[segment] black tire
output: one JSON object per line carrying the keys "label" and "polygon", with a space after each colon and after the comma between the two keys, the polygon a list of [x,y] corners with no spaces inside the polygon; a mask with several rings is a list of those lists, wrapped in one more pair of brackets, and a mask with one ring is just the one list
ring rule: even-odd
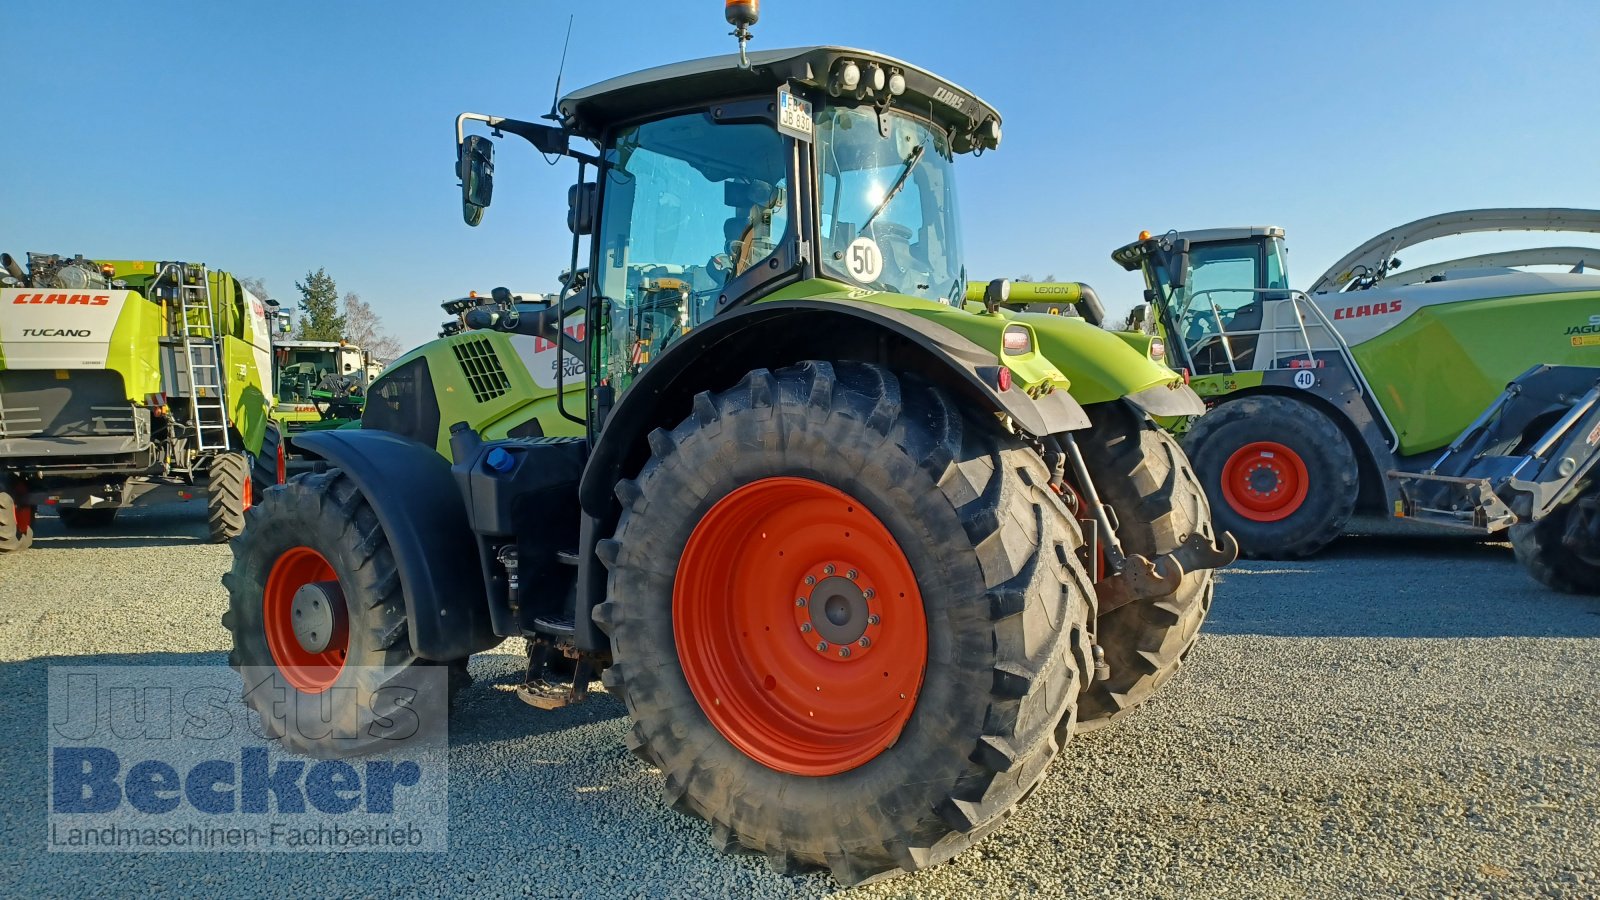
{"label": "black tire", "polygon": [[[1182,441],[1208,498],[1216,528],[1233,533],[1246,557],[1268,559],[1295,559],[1313,555],[1339,536],[1354,512],[1359,492],[1359,467],[1354,451],[1342,430],[1324,414],[1308,404],[1292,398],[1273,395],[1257,395],[1224,402],[1200,418]],[[1298,455],[1306,470],[1306,493],[1299,505],[1278,519],[1266,521],[1248,516],[1228,496],[1223,486],[1224,472],[1234,454],[1259,441],[1281,445]]]}
{"label": "black tire", "polygon": [[[0,490],[0,553],[18,552],[28,549],[33,541],[32,514],[33,508],[20,503],[17,495],[8,490]],[[20,528],[18,523],[25,523]]]}
{"label": "black tire", "polygon": [[1600,595],[1600,483],[1556,509],[1536,523],[1513,525],[1509,532],[1515,555],[1534,579],[1549,588],[1566,593]]}
{"label": "black tire", "polygon": [[[234,639],[228,662],[245,680],[245,702],[260,715],[266,734],[298,753],[327,759],[389,749],[441,725],[450,694],[469,683],[464,659],[447,665],[418,658],[410,643],[405,601],[391,547],[374,511],[355,484],[337,468],[327,472],[299,476],[265,496],[249,513],[250,526],[232,545],[234,564],[222,580],[230,598],[221,622]],[[337,679],[324,691],[302,690],[277,662],[268,635],[268,579],[281,558],[304,547],[320,554],[333,569],[343,601],[349,641]],[[331,722],[334,727],[318,734],[289,726],[291,722]],[[395,716],[398,705],[408,706],[417,717]]]}
{"label": "black tire", "polygon": [[253,482],[254,497],[262,497],[269,488],[286,480],[280,467],[281,455],[285,450],[279,425],[274,421],[269,421],[266,426],[263,442],[258,453],[251,457],[251,478]]}
{"label": "black tire", "polygon": [[209,469],[207,509],[209,540],[214,543],[225,543],[241,534],[245,526],[245,514],[253,499],[249,457],[243,452],[220,453],[213,457]]}
{"label": "black tire", "polygon": [[[1115,510],[1119,539],[1125,551],[1152,558],[1172,551],[1195,533],[1214,538],[1209,505],[1200,483],[1177,441],[1136,408],[1121,401],[1088,407],[1092,428],[1074,434],[1101,499]],[[1110,610],[1097,619],[1095,635],[1110,669],[1110,679],[1091,683],[1080,700],[1078,731],[1092,731],[1120,719],[1144,703],[1176,674],[1197,641],[1213,597],[1214,570],[1187,572],[1177,591],[1165,596],[1139,599]]]}
{"label": "black tire", "polygon": [[71,529],[89,529],[106,527],[112,524],[118,516],[119,507],[101,507],[84,509],[65,507],[60,507],[57,513],[64,527]]}
{"label": "black tire", "polygon": [[[776,372],[752,370],[730,391],[696,396],[692,414],[670,432],[658,429],[649,436],[652,455],[637,478],[617,485],[624,509],[614,538],[600,543],[600,558],[610,567],[608,597],[593,617],[611,636],[614,663],[605,673],[606,686],[623,697],[634,720],[628,743],[637,755],[663,770],[666,799],[676,810],[708,820],[714,847],[762,853],[779,872],[825,867],[846,886],[940,863],[987,834],[1036,786],[1072,729],[1087,660],[1088,581],[1075,553],[1082,540],[1077,523],[1048,486],[1048,472],[1037,455],[981,417],[968,416],[942,391],[871,364],[808,362]],[[715,502],[753,481],[777,475],[798,476],[842,490],[882,521],[921,585],[928,634],[923,681],[908,721],[890,746],[857,767],[815,778],[778,771],[741,752],[711,723],[689,686],[673,638],[674,569],[692,532]]]}

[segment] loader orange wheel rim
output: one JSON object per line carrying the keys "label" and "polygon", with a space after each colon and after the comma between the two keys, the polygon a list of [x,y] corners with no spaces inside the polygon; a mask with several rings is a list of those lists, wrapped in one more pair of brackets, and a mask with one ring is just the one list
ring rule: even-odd
{"label": "loader orange wheel rim", "polygon": [[836,488],[802,477],[771,477],[742,486],[715,503],[693,530],[677,567],[672,608],[674,639],[687,684],[710,722],[731,743],[754,760],[777,771],[806,776],[829,776],[856,768],[893,745],[913,711],[927,661],[927,624],[913,570],[892,534],[862,503]]}
{"label": "loader orange wheel rim", "polygon": [[1253,521],[1274,522],[1287,518],[1301,508],[1306,498],[1310,483],[1307,467],[1301,456],[1287,446],[1275,442],[1263,441],[1248,444],[1233,453],[1224,465],[1221,482],[1223,496],[1235,512]]}
{"label": "loader orange wheel rim", "polygon": [[323,555],[308,547],[298,546],[288,550],[275,561],[266,582],[263,600],[263,615],[266,638],[272,658],[285,680],[298,691],[314,694],[323,692],[337,681],[347,659],[349,638],[347,614],[342,601],[331,604],[327,612],[331,629],[321,637],[327,646],[318,651],[307,650],[296,630],[296,612],[304,619],[306,601],[303,595],[297,610],[296,598],[303,588],[332,584],[337,593],[337,575]]}

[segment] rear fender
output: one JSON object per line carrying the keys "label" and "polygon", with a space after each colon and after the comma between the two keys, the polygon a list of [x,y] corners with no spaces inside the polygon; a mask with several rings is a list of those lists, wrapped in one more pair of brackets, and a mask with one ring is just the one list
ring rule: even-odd
{"label": "rear fender", "polygon": [[338,430],[301,433],[295,437],[295,447],[314,453],[349,476],[373,508],[392,548],[405,597],[410,642],[418,656],[441,661],[458,659],[493,646],[501,640],[493,632],[478,551],[463,502],[448,462],[432,447],[382,430]]}

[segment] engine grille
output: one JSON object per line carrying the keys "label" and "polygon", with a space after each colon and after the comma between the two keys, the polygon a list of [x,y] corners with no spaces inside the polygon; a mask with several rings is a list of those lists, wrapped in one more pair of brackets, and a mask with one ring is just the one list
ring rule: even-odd
{"label": "engine grille", "polygon": [[475,399],[481,403],[500,397],[509,391],[510,381],[499,361],[492,342],[486,338],[467,338],[453,343],[453,350]]}

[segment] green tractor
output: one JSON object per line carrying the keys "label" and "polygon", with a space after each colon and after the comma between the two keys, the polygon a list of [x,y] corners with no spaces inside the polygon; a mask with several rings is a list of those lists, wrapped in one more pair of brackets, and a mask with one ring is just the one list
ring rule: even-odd
{"label": "green tractor", "polygon": [[264,387],[269,339],[265,306],[227,273],[185,262],[111,261],[29,253],[27,269],[7,254],[0,254],[0,516],[0,552],[23,550],[31,544],[33,514],[40,506],[53,509],[68,528],[107,526],[125,506],[206,497],[210,537],[221,542],[238,535],[252,499],[251,457],[261,452],[269,426],[270,401]]}
{"label": "green tractor", "polygon": [[344,341],[281,340],[273,343],[275,416],[284,431],[292,435],[301,431],[337,427],[360,418],[365,390],[368,385],[369,355],[363,350]]}
{"label": "green tractor", "polygon": [[[1113,253],[1115,261],[1145,276],[1151,330],[1165,337],[1174,365],[1187,369],[1212,411],[1189,430],[1184,442],[1206,487],[1219,524],[1237,535],[1246,555],[1291,559],[1314,553],[1338,536],[1355,511],[1403,517],[1478,534],[1508,531],[1517,555],[1540,582],[1560,590],[1600,594],[1600,290],[1600,276],[1585,272],[1585,260],[1600,260],[1600,249],[1548,247],[1489,253],[1401,271],[1396,252],[1423,242],[1466,233],[1511,231],[1600,231],[1600,211],[1564,209],[1488,209],[1431,216],[1378,235],[1343,258],[1305,292],[1290,290],[1281,228],[1257,227],[1147,235]],[[1554,264],[1573,267],[1563,274],[1526,269]]]}
{"label": "green tractor", "polygon": [[[522,698],[543,709],[581,701],[595,672],[629,709],[629,747],[663,772],[668,803],[708,821],[717,847],[764,854],[780,871],[824,867],[843,885],[934,865],[988,834],[1039,782],[1073,732],[1106,724],[1146,700],[1178,670],[1210,606],[1213,569],[1233,559],[1231,541],[1213,533],[1205,497],[1177,444],[1150,416],[1199,415],[1204,405],[1177,373],[1082,319],[1008,311],[1005,283],[990,284],[981,314],[961,309],[966,286],[956,217],[954,159],[999,145],[1000,116],[970,92],[917,67],[867,51],[821,46],[741,55],[691,61],[616,78],[562,97],[553,125],[466,113],[456,123],[466,221],[476,225],[491,200],[492,141],[463,131],[473,121],[578,164],[568,206],[573,271],[588,274],[553,298],[520,301],[508,292],[460,311],[468,325],[397,360],[371,388],[361,428],[303,434],[296,443],[328,466],[267,491],[235,553],[225,622],[251,703],[288,748],[319,756],[381,747],[383,716],[365,705],[415,672],[445,666],[459,687],[468,655],[523,637],[530,657]],[[339,739],[290,729],[282,710],[329,704]],[[280,687],[291,702],[274,705],[250,672]],[[518,351],[530,338],[546,356]]]}

